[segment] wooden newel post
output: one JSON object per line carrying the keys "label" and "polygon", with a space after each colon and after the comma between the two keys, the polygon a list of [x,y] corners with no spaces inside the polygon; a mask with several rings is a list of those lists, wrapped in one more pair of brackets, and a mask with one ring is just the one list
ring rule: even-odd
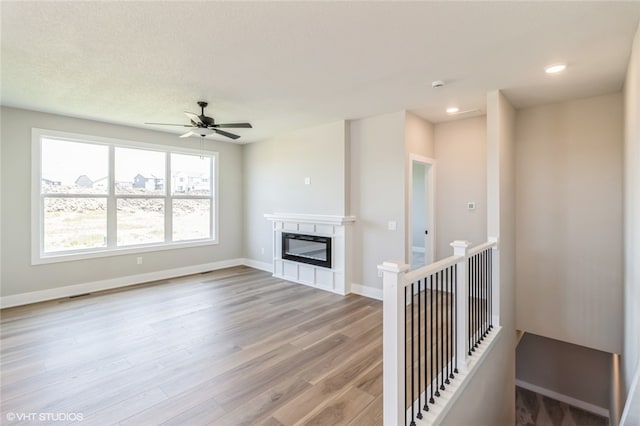
{"label": "wooden newel post", "polygon": [[456,357],[458,369],[460,373],[466,372],[467,368],[466,359],[466,355],[468,350],[467,345],[469,333],[469,324],[468,320],[469,310],[468,304],[469,298],[469,293],[467,284],[467,253],[468,247],[472,244],[468,241],[463,241],[457,240],[450,244],[454,250],[454,256],[462,256],[461,260],[456,265],[457,270],[456,289],[455,293],[456,297]]}
{"label": "wooden newel post", "polygon": [[409,270],[409,265],[399,262],[384,262],[377,267],[383,279],[383,413],[385,426],[404,426],[405,422],[405,347],[405,291],[404,278],[405,272]]}

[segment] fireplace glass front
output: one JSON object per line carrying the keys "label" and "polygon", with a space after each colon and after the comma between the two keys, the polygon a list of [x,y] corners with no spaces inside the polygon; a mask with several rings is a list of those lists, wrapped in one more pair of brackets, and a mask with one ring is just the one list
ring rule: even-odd
{"label": "fireplace glass front", "polygon": [[331,268],[331,238],[311,235],[288,233],[282,233],[282,257],[281,258],[328,268]]}

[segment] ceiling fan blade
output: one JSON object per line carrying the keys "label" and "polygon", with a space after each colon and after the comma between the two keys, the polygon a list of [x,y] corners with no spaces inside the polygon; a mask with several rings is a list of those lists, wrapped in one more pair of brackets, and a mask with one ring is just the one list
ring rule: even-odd
{"label": "ceiling fan blade", "polygon": [[224,124],[215,124],[211,125],[211,127],[218,128],[252,128],[252,125],[249,123],[228,123]]}
{"label": "ceiling fan blade", "polygon": [[219,134],[230,138],[235,140],[236,139],[237,139],[241,136],[220,130],[214,128],[213,131]]}
{"label": "ceiling fan blade", "polygon": [[143,124],[150,125],[163,125],[172,126],[191,127],[196,127],[190,124],[177,124],[159,123],[152,123],[146,122]]}
{"label": "ceiling fan blade", "polygon": [[184,114],[193,122],[200,124],[204,124],[198,115],[193,113],[187,112],[185,110]]}

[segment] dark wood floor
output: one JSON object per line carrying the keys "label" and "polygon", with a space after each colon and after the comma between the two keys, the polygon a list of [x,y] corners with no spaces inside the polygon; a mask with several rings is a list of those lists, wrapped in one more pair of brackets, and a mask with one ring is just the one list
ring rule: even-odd
{"label": "dark wood floor", "polygon": [[279,280],[266,273],[245,267],[237,267],[193,276],[77,298],[42,303],[3,310],[1,314],[1,398],[2,424],[19,424],[6,421],[8,413],[77,413],[82,415],[83,424],[121,424],[140,425],[173,424],[265,425],[322,424],[382,425],[382,303],[355,295],[344,297]]}

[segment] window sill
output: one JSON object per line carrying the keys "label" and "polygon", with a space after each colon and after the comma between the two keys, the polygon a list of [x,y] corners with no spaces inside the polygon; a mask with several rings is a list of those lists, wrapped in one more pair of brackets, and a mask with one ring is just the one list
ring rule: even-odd
{"label": "window sill", "polygon": [[218,240],[205,239],[207,240],[199,240],[183,242],[152,244],[141,246],[126,247],[113,249],[98,249],[94,251],[68,252],[58,254],[34,255],[31,262],[32,265],[38,265],[90,259],[128,255],[161,251],[198,247],[218,245]]}

